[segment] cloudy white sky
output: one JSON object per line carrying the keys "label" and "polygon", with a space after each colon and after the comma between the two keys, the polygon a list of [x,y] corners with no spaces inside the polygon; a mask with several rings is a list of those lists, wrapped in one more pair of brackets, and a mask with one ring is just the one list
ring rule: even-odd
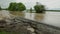
{"label": "cloudy white sky", "polygon": [[0,6],[3,8],[7,8],[8,7],[10,2],[21,2],[25,4],[25,5],[28,9],[32,7],[37,3],[35,2],[38,2],[46,6],[47,9],[56,9],[60,10],[60,0],[0,0]]}

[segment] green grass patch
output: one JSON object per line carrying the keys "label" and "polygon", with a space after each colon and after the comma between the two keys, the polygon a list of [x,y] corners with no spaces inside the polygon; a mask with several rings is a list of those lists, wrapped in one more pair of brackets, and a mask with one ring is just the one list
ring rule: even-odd
{"label": "green grass patch", "polygon": [[0,32],[0,34],[19,34],[21,33],[15,32]]}

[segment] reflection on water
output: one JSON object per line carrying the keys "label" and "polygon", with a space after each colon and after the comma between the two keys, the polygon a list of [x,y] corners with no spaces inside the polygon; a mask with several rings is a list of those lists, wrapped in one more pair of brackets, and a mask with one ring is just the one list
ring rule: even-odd
{"label": "reflection on water", "polygon": [[41,22],[44,18],[44,14],[42,14],[36,13],[34,18],[36,21],[40,21]]}
{"label": "reflection on water", "polygon": [[44,17],[44,14],[36,13],[28,13],[18,12],[14,12],[11,14],[23,17],[29,19],[37,21],[41,21]]}
{"label": "reflection on water", "polygon": [[[18,16],[19,16],[29,19],[41,22],[47,24],[55,26],[60,27],[60,12],[58,12],[46,11],[46,13],[45,14],[35,13],[30,13],[20,12],[14,11],[16,12],[12,11],[11,14]],[[9,12],[7,11],[2,11],[3,15],[6,15],[7,14],[8,16]],[[1,12],[0,11],[0,13],[1,13]]]}
{"label": "reflection on water", "polygon": [[25,13],[21,12],[17,12],[19,11],[15,12],[17,11],[13,12],[9,12],[12,14],[16,16],[19,16],[24,17],[25,15]]}
{"label": "reflection on water", "polygon": [[36,13],[25,13],[25,18],[26,18],[34,20],[35,14]]}

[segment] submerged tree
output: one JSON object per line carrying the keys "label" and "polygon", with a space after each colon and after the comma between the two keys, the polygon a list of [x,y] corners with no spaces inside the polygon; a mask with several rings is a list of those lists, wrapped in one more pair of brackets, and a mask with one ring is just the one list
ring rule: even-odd
{"label": "submerged tree", "polygon": [[34,6],[34,8],[37,14],[38,13],[43,13],[45,10],[45,6],[38,3]]}
{"label": "submerged tree", "polygon": [[22,3],[10,3],[10,5],[8,9],[12,11],[24,11],[26,8],[24,4]]}

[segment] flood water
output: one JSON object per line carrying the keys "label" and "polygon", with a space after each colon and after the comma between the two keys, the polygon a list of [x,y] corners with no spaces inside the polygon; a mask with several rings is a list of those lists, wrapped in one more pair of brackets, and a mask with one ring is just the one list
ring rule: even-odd
{"label": "flood water", "polygon": [[[44,14],[36,13],[32,13],[20,12],[14,11],[16,12],[12,12],[10,13],[16,16],[24,17],[24,18],[32,20],[41,22],[47,24],[55,26],[60,27],[60,12],[58,12],[46,11],[46,13]],[[5,10],[5,12],[6,12],[6,11]]]}

